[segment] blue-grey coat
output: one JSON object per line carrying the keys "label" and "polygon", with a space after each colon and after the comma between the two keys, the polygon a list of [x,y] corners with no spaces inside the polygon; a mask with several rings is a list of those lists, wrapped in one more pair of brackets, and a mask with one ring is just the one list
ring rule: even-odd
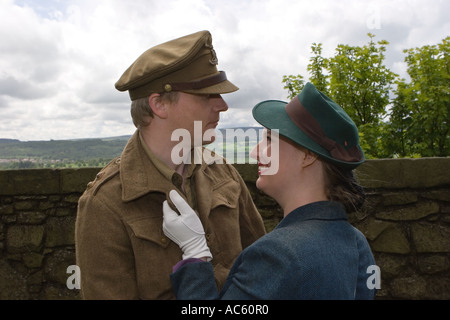
{"label": "blue-grey coat", "polygon": [[377,290],[369,288],[367,279],[371,276],[367,269],[376,264],[370,248],[364,235],[347,221],[347,215],[342,205],[335,202],[322,201],[309,204],[296,209],[286,216],[272,232],[264,236],[243,251],[236,260],[221,292],[217,291],[211,263],[201,262],[185,264],[170,276],[177,299],[231,299],[235,300],[248,299],[281,299],[285,300],[302,299],[374,299]]}

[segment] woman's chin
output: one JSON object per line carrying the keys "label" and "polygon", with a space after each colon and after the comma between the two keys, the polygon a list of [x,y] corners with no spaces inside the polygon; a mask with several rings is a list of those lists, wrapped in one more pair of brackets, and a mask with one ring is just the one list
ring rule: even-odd
{"label": "woman's chin", "polygon": [[260,176],[256,181],[255,186],[256,184],[257,189],[265,193],[266,193],[264,186],[264,178]]}

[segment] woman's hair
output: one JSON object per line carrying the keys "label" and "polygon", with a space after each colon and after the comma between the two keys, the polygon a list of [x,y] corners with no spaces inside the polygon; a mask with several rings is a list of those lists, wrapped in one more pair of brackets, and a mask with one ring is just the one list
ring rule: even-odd
{"label": "woman's hair", "polygon": [[360,210],[364,204],[366,196],[364,191],[355,178],[352,170],[340,168],[326,161],[322,161],[325,175],[325,189],[327,197],[331,201],[336,201],[342,203],[345,207],[347,212],[352,212]]}
{"label": "woman's hair", "polygon": [[[131,110],[130,110],[133,122],[135,126],[139,129],[146,126],[150,124],[151,120],[153,117],[153,113],[149,104],[149,97],[140,98],[132,101],[131,106]],[[168,93],[161,93],[159,98],[161,102],[166,102],[172,104],[177,102],[179,97],[178,92],[173,91]]]}

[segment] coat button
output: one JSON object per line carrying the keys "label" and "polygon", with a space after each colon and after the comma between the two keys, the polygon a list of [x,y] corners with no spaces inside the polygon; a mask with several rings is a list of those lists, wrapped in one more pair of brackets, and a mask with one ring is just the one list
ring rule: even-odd
{"label": "coat button", "polygon": [[161,242],[164,244],[168,243],[167,242],[167,238],[165,237],[161,237]]}
{"label": "coat button", "polygon": [[103,177],[104,173],[105,172],[99,172],[96,176],[97,179],[101,179]]}

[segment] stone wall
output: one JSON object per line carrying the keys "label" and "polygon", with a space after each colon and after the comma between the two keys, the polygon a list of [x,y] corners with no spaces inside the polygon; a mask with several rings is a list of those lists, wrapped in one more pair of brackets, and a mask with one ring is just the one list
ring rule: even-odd
{"label": "stone wall", "polygon": [[[350,222],[366,235],[381,271],[381,288],[378,292],[377,299],[450,299],[450,158],[423,158],[418,159],[370,160],[356,170],[359,181],[366,189],[368,197],[367,205],[361,212],[349,214]],[[87,183],[93,179],[100,168],[83,169],[0,171],[0,299],[79,299],[78,289],[68,289],[67,281],[73,272],[67,267],[75,265],[74,242],[74,226],[77,202]],[[255,165],[236,165],[247,184],[263,217],[268,231],[272,230],[282,217],[282,213],[278,205],[255,188],[257,174]]]}

